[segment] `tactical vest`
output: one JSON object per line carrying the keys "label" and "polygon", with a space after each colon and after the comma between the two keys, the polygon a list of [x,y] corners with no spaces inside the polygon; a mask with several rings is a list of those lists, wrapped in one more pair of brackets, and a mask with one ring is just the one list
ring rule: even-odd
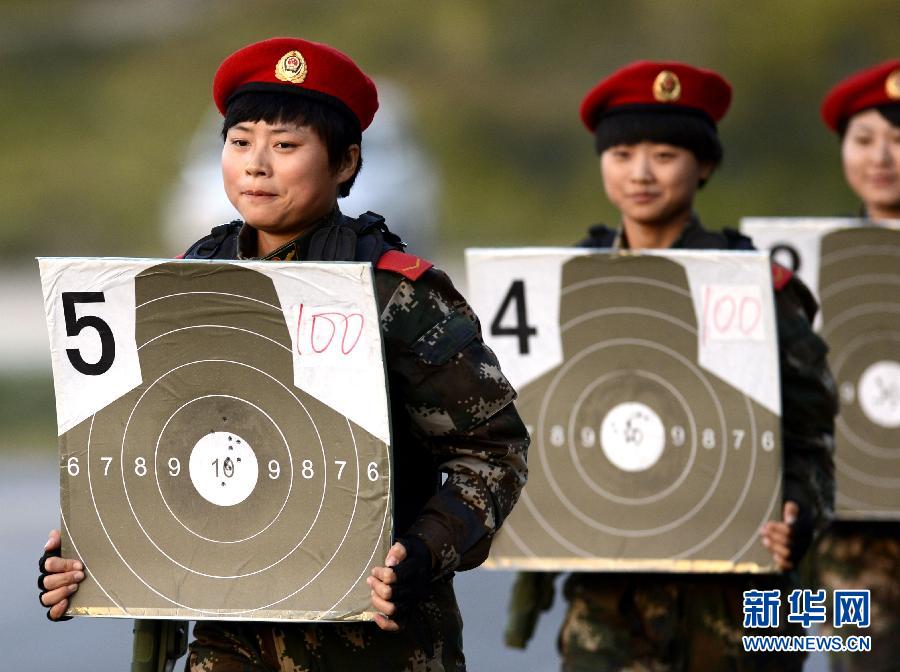
{"label": "tactical vest", "polygon": [[[685,249],[745,250],[750,251],[755,250],[752,240],[735,229],[726,228],[721,231],[710,231],[696,225],[687,231],[679,247]],[[614,245],[618,231],[601,224],[589,227],[589,236],[577,244],[578,247],[586,247],[609,248]]]}
{"label": "tactical vest", "polygon": [[[312,235],[308,252],[303,259],[309,261],[367,261],[376,264],[386,252],[393,250],[402,252],[405,246],[400,237],[388,230],[383,216],[367,211],[356,219],[341,214],[337,222],[323,226]],[[238,250],[238,236],[243,224],[240,220],[213,228],[209,235],[195,242],[182,257],[186,259],[236,259]]]}

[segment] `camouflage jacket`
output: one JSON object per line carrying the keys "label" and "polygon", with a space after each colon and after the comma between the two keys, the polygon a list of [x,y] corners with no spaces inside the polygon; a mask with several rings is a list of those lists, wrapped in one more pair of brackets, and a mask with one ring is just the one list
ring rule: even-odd
{"label": "camouflage jacket", "polygon": [[[384,226],[383,218],[368,213],[358,219],[347,218],[336,210],[308,232],[268,255],[264,259],[359,260],[376,262],[375,283],[387,367],[393,434],[394,504],[394,529],[397,536],[414,535],[425,541],[443,574],[476,567],[486,559],[492,538],[513,507],[526,480],[526,454],[529,436],[514,406],[515,392],[502,374],[495,355],[482,341],[479,320],[445,273],[416,257],[404,255],[412,266],[421,265],[415,274],[401,267],[391,271],[377,263],[385,251],[402,249],[403,243]],[[194,244],[184,256],[188,258],[254,258],[256,231],[235,221]]]}

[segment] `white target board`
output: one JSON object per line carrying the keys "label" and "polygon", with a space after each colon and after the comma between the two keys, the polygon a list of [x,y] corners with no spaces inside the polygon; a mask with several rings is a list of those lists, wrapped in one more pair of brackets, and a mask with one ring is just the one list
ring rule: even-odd
{"label": "white target board", "polygon": [[849,520],[900,519],[900,222],[871,222],[866,220],[810,218],[749,218],[742,220],[741,228],[762,249],[769,249],[774,258],[798,274],[818,298],[821,308],[816,325],[829,347],[829,362],[839,388],[841,408],[836,424],[836,516]]}
{"label": "white target board", "polygon": [[389,550],[392,524],[389,413],[379,320],[370,264],[189,261],[130,259],[44,258],[39,260],[51,350],[58,419],[63,555],[83,560],[87,576],[72,599],[68,614],[117,617],[249,620],[372,620],[367,575]]}
{"label": "white target board", "polygon": [[573,248],[467,250],[470,300],[485,323],[485,339],[498,355],[505,374],[520,394],[516,405],[530,430],[529,479],[519,502],[493,543],[489,566],[552,571],[624,569],[653,571],[758,572],[771,570],[771,557],[759,542],[758,527],[780,515],[781,478],[779,374],[769,261],[765,253],[672,251],[621,254]]}

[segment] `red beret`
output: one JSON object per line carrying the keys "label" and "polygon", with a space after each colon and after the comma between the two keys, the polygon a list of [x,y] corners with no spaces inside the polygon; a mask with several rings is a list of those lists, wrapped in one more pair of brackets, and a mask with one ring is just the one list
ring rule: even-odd
{"label": "red beret", "polygon": [[377,91],[374,84],[347,55],[327,45],[295,38],[273,38],[246,46],[227,57],[218,68],[213,82],[213,96],[217,107],[224,116],[230,98],[236,93],[251,90],[285,90],[317,96],[325,96],[342,104],[358,119],[362,131],[369,126],[378,107]]}
{"label": "red beret", "polygon": [[900,59],[893,59],[857,73],[841,81],[828,92],[822,103],[821,114],[826,125],[836,133],[841,124],[860,111],[884,104],[900,104]]}
{"label": "red beret", "polygon": [[653,107],[676,110],[685,108],[702,112],[714,122],[718,122],[728,109],[731,99],[731,85],[722,77],[713,71],[697,68],[678,62],[650,61],[639,61],[625,66],[599,82],[586,96],[581,104],[580,115],[584,124],[593,133],[602,114],[621,107]]}

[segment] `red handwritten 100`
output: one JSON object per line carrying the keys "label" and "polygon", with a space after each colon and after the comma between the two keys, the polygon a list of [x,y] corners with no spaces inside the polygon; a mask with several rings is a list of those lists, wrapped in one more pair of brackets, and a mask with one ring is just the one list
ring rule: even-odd
{"label": "red handwritten 100", "polygon": [[761,338],[762,303],[757,291],[755,287],[737,286],[733,287],[723,286],[705,286],[703,298],[703,327],[704,343],[710,339],[725,340],[737,340]]}
{"label": "red handwritten 100", "polygon": [[306,311],[304,305],[299,303],[295,342],[298,355],[310,354],[337,353],[348,355],[354,350],[361,338],[366,318],[360,313],[333,311],[312,312],[313,309]]}

